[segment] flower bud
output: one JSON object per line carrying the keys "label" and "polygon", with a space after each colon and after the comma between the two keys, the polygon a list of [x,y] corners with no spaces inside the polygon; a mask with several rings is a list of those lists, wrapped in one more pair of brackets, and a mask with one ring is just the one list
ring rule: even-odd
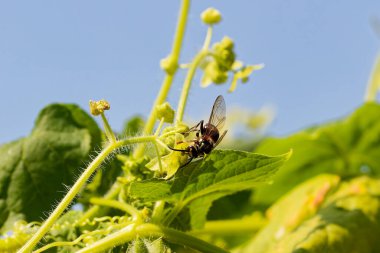
{"label": "flower bud", "polygon": [[[175,125],[177,126],[169,126],[163,129],[162,131],[162,135],[166,136],[165,137],[161,139],[166,145],[173,147],[177,140],[177,142],[184,139],[183,135],[180,133],[184,133],[188,132],[189,128],[189,126],[181,122],[180,122]],[[172,134],[167,134],[170,133]]]}
{"label": "flower bud", "polygon": [[110,109],[110,104],[106,100],[102,99],[103,100],[95,101],[90,100],[89,102],[90,110],[91,114],[95,116],[99,115],[105,111]]}
{"label": "flower bud", "polygon": [[219,63],[220,66],[219,66],[221,70],[225,71],[229,71],[235,61],[236,57],[235,53],[233,49],[234,47],[234,43],[232,39],[228,37],[224,37],[221,41],[214,44],[213,46],[213,50],[216,57],[216,59]]}
{"label": "flower bud", "polygon": [[234,43],[232,39],[230,37],[226,36],[221,40],[220,45],[221,47],[225,49],[232,50],[234,47]]}
{"label": "flower bud", "polygon": [[205,24],[210,25],[218,24],[222,19],[221,13],[217,10],[213,8],[209,8],[202,12],[201,17],[202,20]]}
{"label": "flower bud", "polygon": [[173,251],[165,244],[165,243],[162,238],[158,238],[150,243],[149,248],[150,252],[170,253]]}
{"label": "flower bud", "polygon": [[207,75],[211,80],[213,83],[217,84],[221,84],[226,82],[228,78],[228,72],[225,71],[220,69],[220,67],[216,61],[209,63],[205,70],[207,74]]}
{"label": "flower bud", "polygon": [[174,57],[171,56],[173,55],[170,55],[160,61],[160,65],[161,69],[162,69],[168,74],[173,75],[177,69],[178,68],[178,64],[175,62]]}
{"label": "flower bud", "polygon": [[126,252],[127,253],[148,253],[149,251],[145,244],[143,240],[139,238],[136,238],[128,248]]}
{"label": "flower bud", "polygon": [[169,123],[173,123],[174,119],[174,116],[175,112],[173,108],[172,108],[168,102],[164,102],[166,103],[161,104],[156,107],[156,116],[160,121],[163,117],[164,118],[164,122]]}
{"label": "flower bud", "polygon": [[216,75],[212,76],[212,79],[213,83],[218,84],[222,84],[226,82],[228,78],[228,72],[215,72],[215,74]]}

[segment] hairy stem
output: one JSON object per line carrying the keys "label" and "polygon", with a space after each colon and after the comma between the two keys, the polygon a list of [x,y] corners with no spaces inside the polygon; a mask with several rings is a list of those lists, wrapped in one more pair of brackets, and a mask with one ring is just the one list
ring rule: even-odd
{"label": "hairy stem", "polygon": [[136,137],[128,139],[118,141],[107,146],[87,167],[79,178],[68,192],[48,218],[42,225],[38,230],[18,252],[21,253],[27,253],[31,252],[36,245],[41,239],[49,230],[54,223],[66,209],[70,204],[75,197],[81,190],[84,186],[90,177],[100,165],[107,157],[111,153],[118,148],[122,146],[136,143],[145,142],[152,142],[157,138],[154,136],[147,136],[145,137]]}

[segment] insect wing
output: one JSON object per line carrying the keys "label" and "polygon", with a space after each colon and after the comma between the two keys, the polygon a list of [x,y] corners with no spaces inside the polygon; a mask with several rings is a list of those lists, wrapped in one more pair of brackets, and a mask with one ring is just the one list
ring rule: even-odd
{"label": "insect wing", "polygon": [[226,134],[227,132],[227,130],[225,130],[222,135],[221,135],[216,143],[215,142],[214,149],[218,144],[219,146],[219,144],[222,140]]}
{"label": "insect wing", "polygon": [[226,107],[225,102],[223,96],[219,95],[216,99],[214,103],[208,123],[213,125],[219,129],[217,130],[221,130],[223,128],[226,118]]}

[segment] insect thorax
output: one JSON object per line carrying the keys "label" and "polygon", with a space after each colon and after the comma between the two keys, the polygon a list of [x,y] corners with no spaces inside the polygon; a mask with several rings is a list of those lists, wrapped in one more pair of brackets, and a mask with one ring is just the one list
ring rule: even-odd
{"label": "insect thorax", "polygon": [[205,125],[203,131],[204,132],[202,138],[206,138],[206,140],[211,139],[211,144],[212,144],[216,143],[219,137],[219,130],[213,125],[208,123],[206,124]]}

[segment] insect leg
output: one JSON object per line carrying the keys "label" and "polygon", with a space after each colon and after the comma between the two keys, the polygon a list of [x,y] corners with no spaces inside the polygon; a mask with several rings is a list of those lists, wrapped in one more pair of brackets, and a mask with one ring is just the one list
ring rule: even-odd
{"label": "insect leg", "polygon": [[203,120],[201,121],[197,124],[188,130],[191,131],[197,130],[198,126],[203,124]]}
{"label": "insect leg", "polygon": [[199,123],[192,127],[187,131],[183,133],[182,134],[186,136],[190,133],[193,132],[199,132],[198,128],[201,123],[200,121]]}
{"label": "insect leg", "polygon": [[203,136],[204,133],[204,126],[203,125],[204,121],[202,119],[199,124],[200,124],[200,131]]}
{"label": "insect leg", "polygon": [[176,149],[169,146],[168,147],[168,148],[174,151],[186,152],[189,153],[189,151],[185,149]]}
{"label": "insect leg", "polygon": [[194,158],[195,157],[190,157],[187,162],[183,165],[178,168],[182,168],[189,164]]}

